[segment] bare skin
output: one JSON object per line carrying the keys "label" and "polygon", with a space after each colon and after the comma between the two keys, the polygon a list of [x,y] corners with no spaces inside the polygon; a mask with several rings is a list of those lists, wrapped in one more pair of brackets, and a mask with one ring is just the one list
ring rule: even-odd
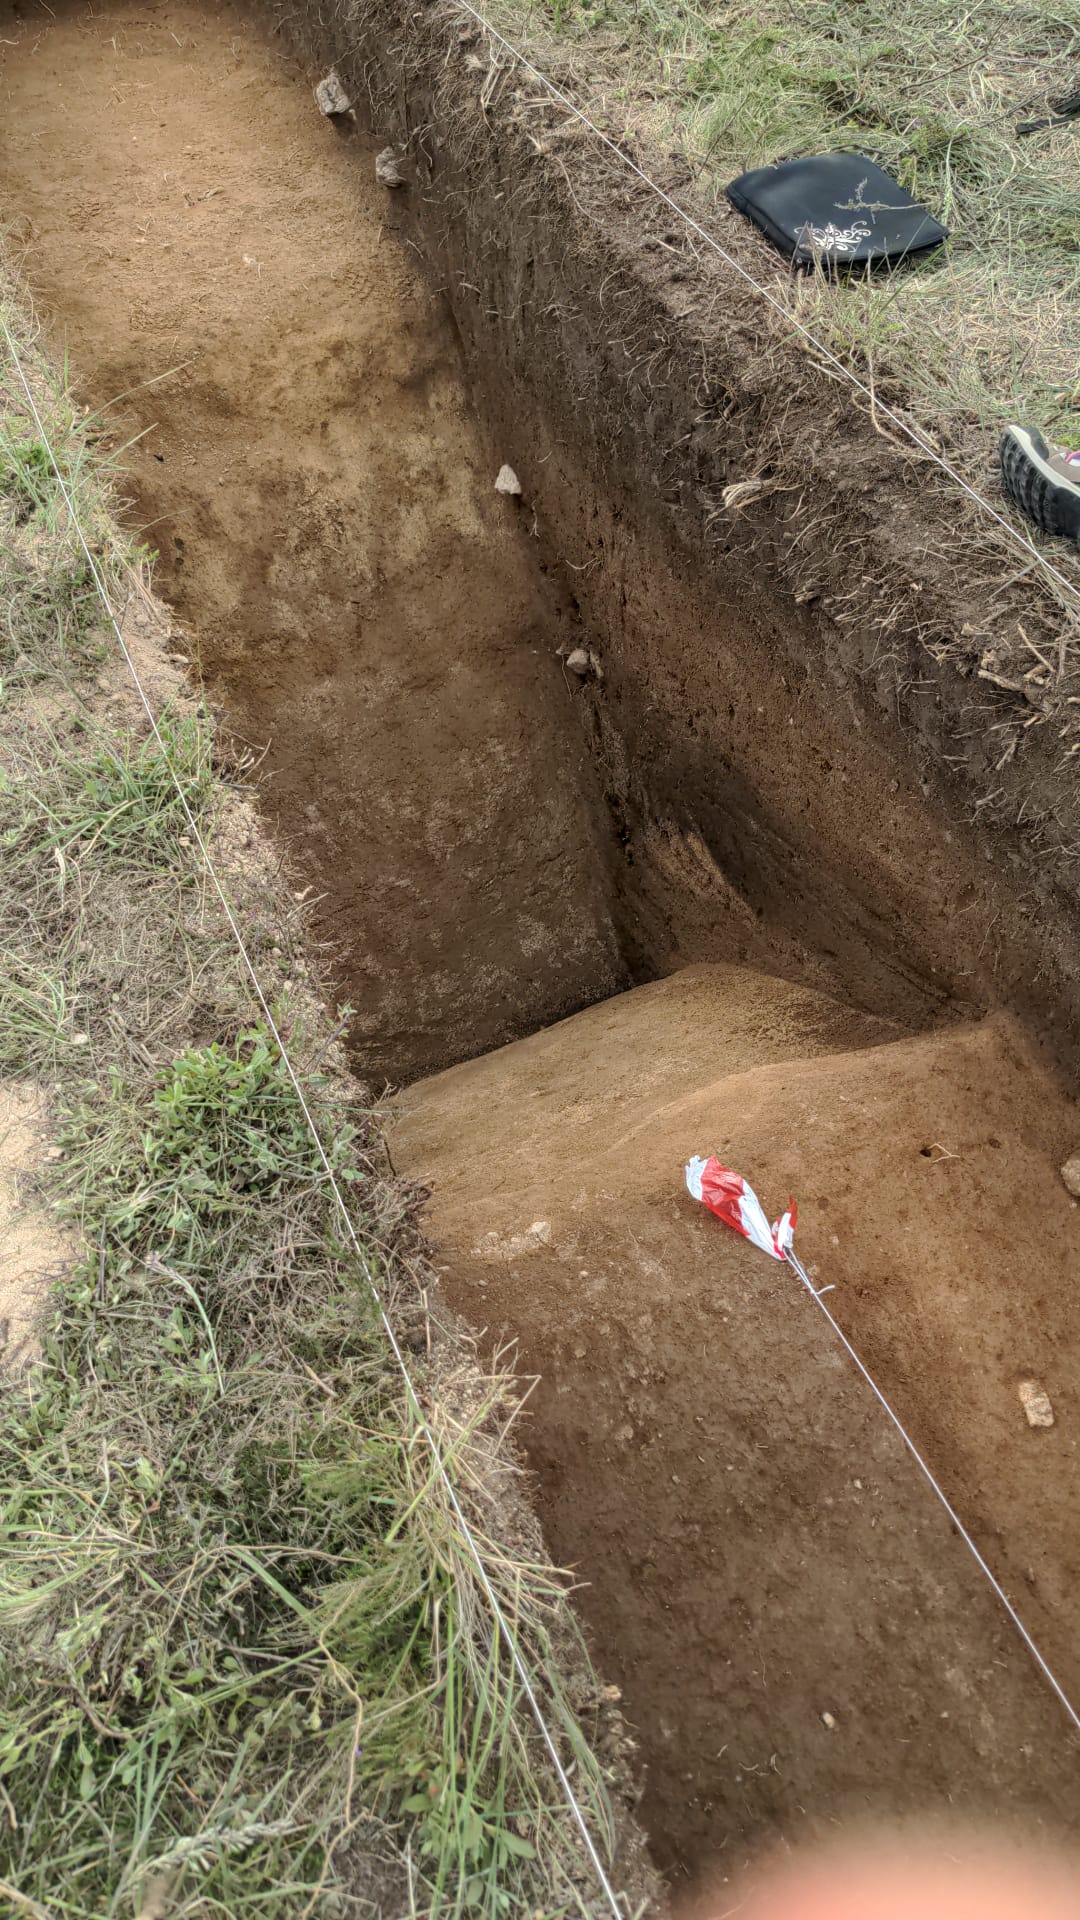
{"label": "bare skin", "polygon": [[999,1842],[977,1833],[931,1845],[905,1849],[894,1840],[858,1843],[762,1868],[739,1890],[726,1885],[706,1894],[680,1911],[679,1920],[795,1920],[1030,1920],[1080,1920],[1080,1870],[1066,1858],[1002,1849]]}

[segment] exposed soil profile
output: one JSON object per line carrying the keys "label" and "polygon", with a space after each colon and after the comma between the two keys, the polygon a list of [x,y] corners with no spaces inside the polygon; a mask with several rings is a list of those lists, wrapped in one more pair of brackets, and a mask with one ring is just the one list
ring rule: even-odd
{"label": "exposed soil profile", "polygon": [[4,54],[0,181],[5,216],[25,238],[29,279],[90,403],[105,407],[118,439],[144,435],[125,455],[135,520],[159,555],[157,578],[197,645],[202,671],[243,737],[266,756],[267,800],[323,902],[316,923],[340,950],[340,988],[354,1006],[357,1064],[372,1080],[399,1080],[493,1044],[626,984],[609,914],[601,801],[556,648],[575,632],[572,608],[542,568],[525,512],[493,490],[496,470],[466,412],[449,319],[396,232],[398,211],[361,143],[344,143],[320,117],[302,77],[238,9],[169,4],[65,9],[14,22]]}
{"label": "exposed soil profile", "polygon": [[[552,1551],[575,1565],[594,1645],[641,1735],[652,1846],[674,1880],[739,1863],[760,1841],[866,1814],[1010,1808],[1056,1834],[1076,1828],[1075,1743],[1053,1698],[809,1300],[685,1198],[680,1167],[689,1152],[719,1150],[754,1181],[768,1207],[798,1193],[803,1251],[1057,1666],[1079,1689],[1074,1382],[1080,1337],[1071,1288],[1080,1219],[1055,1170],[1077,1143],[1077,1114],[1009,1015],[974,1016],[1049,971],[1061,1009],[1076,966],[1063,918],[1043,934],[1026,875],[942,809],[882,701],[874,716],[858,694],[854,642],[819,658],[804,609],[780,600],[749,562],[721,600],[651,518],[631,511],[654,469],[607,497],[565,419],[536,419],[555,377],[538,366],[528,413],[502,381],[481,424],[464,397],[486,322],[508,329],[551,290],[553,324],[573,332],[530,231],[496,265],[500,301],[468,337],[412,251],[428,201],[416,183],[397,198],[374,180],[373,141],[320,120],[305,72],[251,11],[187,0],[50,9],[0,0],[0,211],[25,241],[25,268],[52,340],[70,349],[77,389],[122,442],[135,522],[160,554],[158,575],[232,729],[265,755],[265,800],[336,958],[361,1072],[408,1085],[393,1151],[408,1174],[435,1183],[431,1218],[450,1302],[495,1339],[509,1330],[540,1379],[526,1436]],[[1056,1426],[1029,1430],[1016,1391],[1029,1375],[1050,1393]],[[605,340],[577,314],[581,383]],[[521,469],[521,502],[494,493],[501,458]],[[579,682],[563,662],[581,644],[601,669]]]}
{"label": "exposed soil profile", "polygon": [[[629,142],[629,155],[717,237],[730,259],[715,256],[664,202],[450,0],[402,13],[395,0],[278,0],[274,18],[311,62],[336,62],[366,124],[407,151],[415,235],[453,310],[477,413],[519,470],[548,552],[570,562],[582,617],[602,650],[606,677],[586,695],[597,760],[629,860],[618,872],[619,933],[636,973],[654,976],[693,961],[756,957],[725,918],[724,888],[770,937],[769,968],[914,1025],[948,1007],[1011,1004],[1075,1067],[1080,1063],[1080,796],[1073,761],[1080,735],[1080,651],[1075,620],[945,476],[911,456],[730,263],[787,302],[791,290],[772,248],[731,210],[704,204],[676,156]],[[536,21],[554,79],[584,98],[617,148],[627,129],[617,57],[605,71],[553,55],[551,29]]]}
{"label": "exposed soil profile", "polygon": [[[594,478],[577,469],[574,437],[538,429],[526,445],[500,389],[497,438],[483,436],[466,402],[465,375],[447,303],[427,285],[410,242],[416,193],[393,194],[375,181],[372,139],[339,133],[317,114],[305,74],[252,10],[226,5],[63,6],[49,14],[6,0],[0,190],[51,337],[70,352],[78,388],[122,443],[135,523],[159,554],[157,574],[235,731],[264,757],[265,800],[319,902],[314,923],[335,946],[358,1070],[372,1081],[407,1082],[690,960],[736,960],[765,966],[912,1025],[987,999],[996,969],[1036,969],[1013,945],[1016,901],[880,738],[857,720],[842,675],[792,674],[773,643],[777,611],[731,576],[731,603],[719,603],[656,533],[598,498]],[[531,495],[558,471],[565,524],[540,525]],[[595,643],[605,680],[577,681],[558,651]],[[493,491],[503,455],[518,462],[527,493],[518,503]]]}

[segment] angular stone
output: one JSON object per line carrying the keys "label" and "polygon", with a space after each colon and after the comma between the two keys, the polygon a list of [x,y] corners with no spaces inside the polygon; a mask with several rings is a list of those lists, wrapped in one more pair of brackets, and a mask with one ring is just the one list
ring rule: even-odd
{"label": "angular stone", "polygon": [[315,98],[321,112],[328,117],[347,114],[351,111],[351,102],[335,69],[331,69],[314,89]]}
{"label": "angular stone", "polygon": [[377,180],[387,188],[398,188],[405,185],[405,177],[401,169],[400,156],[394,147],[388,146],[377,155],[375,161],[375,171]]}
{"label": "angular stone", "polygon": [[1032,1381],[1020,1382],[1018,1392],[1028,1423],[1033,1427],[1049,1428],[1054,1425],[1054,1415],[1050,1401],[1045,1391]]}

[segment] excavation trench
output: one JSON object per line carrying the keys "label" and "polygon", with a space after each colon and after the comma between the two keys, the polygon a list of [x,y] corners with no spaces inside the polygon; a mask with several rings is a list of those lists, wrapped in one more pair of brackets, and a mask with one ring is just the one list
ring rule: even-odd
{"label": "excavation trench", "polygon": [[[681,1190],[682,1159],[715,1148],[754,1179],[768,1206],[799,1193],[805,1254],[1056,1665],[1080,1691],[1077,1489],[1077,1214],[1055,1171],[1076,1144],[1074,1110],[1014,1017],[986,1009],[1018,995],[1035,950],[1011,886],[834,674],[793,671],[768,634],[806,618],[742,574],[722,605],[650,522],[600,494],[566,434],[536,423],[545,374],[520,391],[462,351],[460,315],[421,265],[414,186],[395,194],[375,181],[377,137],[320,119],[303,69],[251,12],[187,4],[38,7],[6,1],[0,63],[0,204],[54,342],[69,351],[78,391],[125,448],[132,521],[158,553],[157,580],[233,733],[263,755],[264,800],[353,1012],[354,1058],[368,1081],[403,1086],[395,1156],[434,1187],[432,1231],[449,1299],[494,1339],[508,1329],[540,1378],[526,1439],[551,1548],[582,1577],[581,1608],[606,1675],[619,1681],[642,1749],[645,1818],[659,1862],[675,1877],[732,1869],[761,1838],[864,1813],[1012,1809],[1056,1832],[1075,1827],[1075,1743],[1055,1702],[807,1297],[693,1206]],[[1028,1377],[1050,1392],[1056,1426],[1029,1429],[1017,1394]],[[493,488],[504,459],[521,472],[521,497]],[[536,502],[555,474],[563,504],[553,521]]]}

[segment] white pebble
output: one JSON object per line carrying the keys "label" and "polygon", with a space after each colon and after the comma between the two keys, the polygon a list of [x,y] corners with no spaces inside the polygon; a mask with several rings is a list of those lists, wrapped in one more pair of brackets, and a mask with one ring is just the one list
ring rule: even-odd
{"label": "white pebble", "polygon": [[1054,1425],[1054,1415],[1048,1395],[1035,1381],[1022,1381],[1018,1389],[1019,1397],[1029,1425],[1033,1427],[1048,1428]]}
{"label": "white pebble", "polygon": [[351,102],[335,69],[331,69],[328,73],[314,88],[315,98],[321,112],[328,117],[347,114],[351,109]]}

